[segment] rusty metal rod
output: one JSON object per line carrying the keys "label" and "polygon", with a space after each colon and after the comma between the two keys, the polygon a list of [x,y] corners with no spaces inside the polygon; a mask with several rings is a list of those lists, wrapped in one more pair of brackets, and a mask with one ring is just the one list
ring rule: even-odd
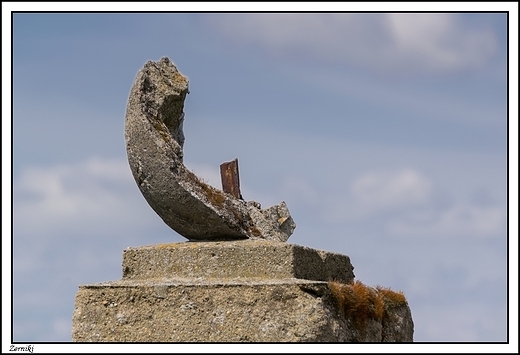
{"label": "rusty metal rod", "polygon": [[229,162],[225,162],[220,165],[221,178],[223,191],[232,195],[236,198],[243,199],[240,191],[240,187],[238,165],[238,159],[236,158]]}

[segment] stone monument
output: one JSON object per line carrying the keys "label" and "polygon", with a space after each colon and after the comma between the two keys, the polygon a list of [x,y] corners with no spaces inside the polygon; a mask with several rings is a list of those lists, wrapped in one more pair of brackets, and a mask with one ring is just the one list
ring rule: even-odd
{"label": "stone monument", "polygon": [[146,201],[168,226],[187,239],[187,242],[145,246],[123,250],[122,280],[79,286],[73,316],[72,340],[78,342],[413,342],[413,323],[410,310],[403,294],[386,288],[371,288],[354,279],[353,267],[348,256],[287,243],[296,226],[284,201],[263,210],[259,202],[243,200],[240,189],[237,159],[221,164],[222,191],[205,183],[183,165],[183,142],[184,99],[188,93],[188,81],[167,57],[157,62],[148,61],[137,75],[129,97],[125,123],[125,136],[129,163],[136,182]]}

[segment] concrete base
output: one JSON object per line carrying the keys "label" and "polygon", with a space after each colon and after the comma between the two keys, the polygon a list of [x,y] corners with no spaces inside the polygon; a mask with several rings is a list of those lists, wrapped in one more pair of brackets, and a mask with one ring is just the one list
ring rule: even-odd
{"label": "concrete base", "polygon": [[393,316],[379,321],[371,320],[361,326],[350,314],[345,314],[330,291],[327,281],[334,280],[349,284],[354,279],[353,268],[347,256],[280,242],[246,240],[229,242],[189,242],[130,248],[123,252],[123,280],[80,286],[76,299],[73,321],[72,339],[76,342],[341,342],[364,341],[412,341],[413,327],[404,326],[412,321],[408,306],[393,310]]}

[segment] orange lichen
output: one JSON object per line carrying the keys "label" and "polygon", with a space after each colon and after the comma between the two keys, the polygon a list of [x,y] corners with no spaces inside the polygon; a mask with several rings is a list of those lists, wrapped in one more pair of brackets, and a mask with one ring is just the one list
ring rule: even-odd
{"label": "orange lichen", "polygon": [[389,288],[384,287],[380,286],[376,286],[381,299],[382,299],[386,309],[394,307],[401,306],[407,304],[406,298],[403,291],[394,291]]}
{"label": "orange lichen", "polygon": [[189,177],[200,187],[204,194],[208,199],[212,203],[218,206],[222,206],[225,200],[225,196],[223,192],[209,185],[191,171],[188,170]]}
{"label": "orange lichen", "polygon": [[224,203],[225,199],[225,195],[220,191],[206,184],[203,184],[202,187],[204,192],[210,201],[215,204],[219,206],[220,206]]}

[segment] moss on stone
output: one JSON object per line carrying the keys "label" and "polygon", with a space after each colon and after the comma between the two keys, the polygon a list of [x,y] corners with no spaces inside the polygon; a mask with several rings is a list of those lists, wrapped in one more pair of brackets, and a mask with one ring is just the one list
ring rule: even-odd
{"label": "moss on stone", "polygon": [[403,306],[407,306],[407,301],[402,291],[397,292],[385,287],[378,286],[374,289],[365,285],[360,281],[355,281],[350,284],[346,284],[334,281],[329,281],[328,284],[330,291],[338,306],[346,317],[352,319],[359,328],[362,334],[364,333],[367,321],[370,319],[381,321],[385,315],[390,309]]}

